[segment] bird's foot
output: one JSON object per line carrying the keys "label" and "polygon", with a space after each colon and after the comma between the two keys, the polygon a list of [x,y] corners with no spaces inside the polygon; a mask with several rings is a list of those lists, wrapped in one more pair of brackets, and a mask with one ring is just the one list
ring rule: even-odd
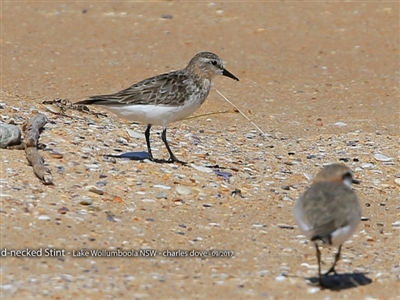
{"label": "bird's foot", "polygon": [[324,274],[325,276],[331,274],[329,273],[334,273],[334,275],[338,275],[338,274],[335,269],[336,268],[332,267],[325,273]]}
{"label": "bird's foot", "polygon": [[167,162],[170,163],[175,163],[175,162],[180,164],[183,165],[187,165],[187,163],[178,159],[174,156],[171,156]]}

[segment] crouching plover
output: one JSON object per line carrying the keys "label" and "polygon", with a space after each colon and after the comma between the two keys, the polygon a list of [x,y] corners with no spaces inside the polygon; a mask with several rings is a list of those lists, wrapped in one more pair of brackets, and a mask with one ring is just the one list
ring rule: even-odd
{"label": "crouching plover", "polygon": [[335,266],[339,259],[342,245],[355,231],[361,219],[361,207],[358,199],[355,193],[351,188],[352,183],[358,184],[360,181],[355,180],[350,169],[342,164],[333,164],[325,167],[317,174],[312,185],[299,197],[294,207],[294,217],[301,231],[315,244],[318,267],[319,282],[322,287],[323,283],[321,272],[321,254],[319,248],[319,243],[324,247],[337,246],[338,248],[333,265],[324,275],[331,273],[336,273]]}
{"label": "crouching plover", "polygon": [[89,99],[77,102],[74,104],[93,105],[97,105],[102,106],[119,116],[128,120],[147,124],[145,135],[148,151],[148,157],[151,161],[155,161],[152,154],[150,143],[150,130],[153,125],[159,125],[164,127],[161,136],[170,156],[168,162],[179,162],[184,164],[184,162],[178,160],[172,152],[168,144],[166,136],[167,125],[171,123],[185,118],[193,113],[200,107],[207,97],[210,91],[212,78],[218,75],[223,75],[238,81],[240,80],[225,69],[222,60],[215,54],[208,52],[200,52],[192,58],[188,65],[184,69],[163,74],[143,80],[135,84],[128,88],[114,94],[93,96],[89,97]]}

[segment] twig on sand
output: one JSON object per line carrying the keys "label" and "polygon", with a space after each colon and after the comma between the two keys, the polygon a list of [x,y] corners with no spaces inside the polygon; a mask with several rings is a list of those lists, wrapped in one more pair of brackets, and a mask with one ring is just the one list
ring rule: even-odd
{"label": "twig on sand", "polygon": [[40,131],[44,126],[47,122],[47,117],[41,113],[37,113],[26,122],[22,127],[24,134],[25,151],[27,159],[29,163],[33,168],[33,170],[37,177],[46,185],[53,184],[53,178],[50,169],[44,166],[44,160],[42,156],[38,153],[38,142]]}

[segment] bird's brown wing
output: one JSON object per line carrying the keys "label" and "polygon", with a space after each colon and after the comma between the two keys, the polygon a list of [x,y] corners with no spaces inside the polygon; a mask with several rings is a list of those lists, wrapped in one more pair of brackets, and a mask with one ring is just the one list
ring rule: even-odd
{"label": "bird's brown wing", "polygon": [[179,106],[183,105],[185,100],[190,93],[193,92],[192,88],[194,79],[186,76],[185,70],[180,70],[174,72],[163,74],[143,80],[125,89],[114,94],[91,96],[89,99],[78,102],[75,104],[96,105],[124,105],[128,104],[145,105],[160,105]]}

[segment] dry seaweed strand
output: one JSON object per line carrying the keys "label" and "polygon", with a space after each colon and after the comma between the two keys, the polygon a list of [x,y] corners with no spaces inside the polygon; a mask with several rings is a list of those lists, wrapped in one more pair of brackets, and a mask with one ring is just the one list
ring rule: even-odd
{"label": "dry seaweed strand", "polygon": [[42,129],[47,122],[47,117],[41,113],[37,113],[26,122],[22,127],[23,131],[24,131],[25,149],[26,156],[29,163],[33,168],[35,175],[45,184],[53,184],[53,178],[50,169],[44,166],[44,160],[42,156],[38,153],[38,141],[40,133],[40,129]]}
{"label": "dry seaweed strand", "polygon": [[254,122],[248,117],[234,104],[224,95],[218,90],[216,88],[216,92],[226,101],[232,106],[248,121],[264,136],[267,136],[267,134]]}

